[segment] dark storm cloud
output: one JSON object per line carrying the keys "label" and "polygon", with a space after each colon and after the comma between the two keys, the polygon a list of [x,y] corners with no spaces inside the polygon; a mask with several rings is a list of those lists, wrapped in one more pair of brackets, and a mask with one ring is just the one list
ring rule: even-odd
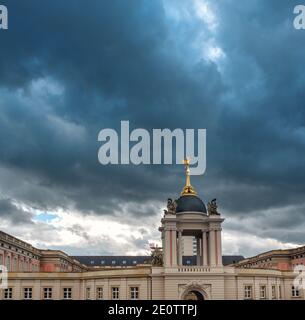
{"label": "dark storm cloud", "polygon": [[[132,128],[208,128],[207,171],[204,177],[192,178],[205,201],[216,196],[223,210],[230,216],[249,216],[256,212],[274,208],[279,209],[276,225],[272,227],[271,215],[257,214],[257,224],[267,226],[264,235],[287,241],[295,241],[289,231],[276,233],[273,228],[281,230],[283,226],[293,227],[286,218],[287,212],[281,207],[304,204],[305,180],[304,160],[305,154],[305,78],[302,64],[305,51],[304,33],[292,29],[294,1],[215,1],[210,5],[215,11],[219,26],[216,33],[212,33],[206,24],[197,18],[173,22],[166,16],[162,1],[49,1],[42,4],[38,0],[18,1],[7,1],[10,19],[8,32],[0,33],[1,48],[0,53],[0,137],[1,191],[11,197],[34,207],[52,210],[59,208],[76,208],[84,213],[111,214],[126,202],[133,202],[128,213],[139,217],[153,214],[153,206],[142,212],[136,206],[147,201],[165,201],[168,196],[177,196],[183,184],[182,167],[152,166],[100,166],[97,161],[97,135],[100,129],[107,127],[118,128],[121,120],[130,120]],[[220,69],[215,63],[200,58],[193,48],[200,34],[205,34],[203,47],[212,37],[226,54]],[[291,212],[291,220],[302,222],[305,211]]]}
{"label": "dark storm cloud", "polygon": [[14,204],[13,203],[11,199],[5,198],[0,198],[0,219],[8,220],[9,221],[19,225],[30,224],[32,224],[31,217],[32,215],[29,213],[20,208],[19,208]]}
{"label": "dark storm cloud", "polygon": [[[169,27],[166,23],[161,2],[144,1],[139,4],[116,2],[91,2],[84,12],[80,2],[71,1],[63,6],[58,2],[52,2],[33,17],[32,10],[37,10],[37,2],[31,1],[26,4],[15,3],[10,6],[11,16],[11,27],[4,40],[5,51],[1,53],[3,87],[19,89],[20,95],[16,102],[9,91],[3,93],[2,107],[5,111],[1,128],[6,135],[6,153],[1,160],[5,165],[25,169],[47,190],[41,199],[31,194],[25,200],[45,206],[49,204],[48,197],[54,204],[54,197],[49,195],[56,187],[59,205],[66,204],[65,198],[73,201],[80,210],[104,213],[110,207],[118,206],[118,200],[144,201],[148,199],[157,199],[171,188],[169,182],[173,179],[163,175],[170,168],[101,167],[97,162],[97,133],[103,127],[118,127],[122,119],[129,119],[133,127],[157,128],[170,127],[206,127],[185,116],[192,105],[194,114],[200,114],[221,92],[221,80],[215,66],[200,61],[190,67],[178,59],[169,40]],[[36,82],[46,77],[46,87],[54,82],[65,92],[61,95],[48,89],[42,90]],[[32,19],[22,19],[22,24],[16,19],[22,15]],[[33,60],[38,65],[37,69],[32,67]],[[57,120],[52,117],[60,117],[61,123]],[[76,133],[84,130],[84,135]],[[20,147],[20,137],[24,138]]]}

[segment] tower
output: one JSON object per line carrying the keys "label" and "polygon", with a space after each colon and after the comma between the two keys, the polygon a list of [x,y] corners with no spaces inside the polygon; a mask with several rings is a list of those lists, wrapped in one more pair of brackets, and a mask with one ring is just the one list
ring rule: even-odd
{"label": "tower", "polygon": [[186,177],[186,182],[179,198],[174,201],[168,198],[167,210],[164,210],[164,215],[161,221],[161,226],[159,229],[162,235],[163,259],[165,267],[175,267],[183,265],[182,246],[182,238],[188,236],[193,236],[196,240],[196,264],[199,266],[222,266],[221,225],[224,220],[217,211],[216,198],[208,203],[208,211],[202,200],[198,197],[197,193],[191,184],[190,175],[189,160],[184,161]]}

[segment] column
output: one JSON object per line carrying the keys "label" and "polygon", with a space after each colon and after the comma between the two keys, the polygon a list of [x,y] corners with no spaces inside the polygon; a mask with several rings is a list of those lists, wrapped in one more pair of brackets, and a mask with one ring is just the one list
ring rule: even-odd
{"label": "column", "polygon": [[171,231],[171,235],[172,251],[172,262],[171,266],[176,267],[177,265],[177,233],[176,228],[173,228]]}
{"label": "column", "polygon": [[166,231],[162,230],[161,235],[162,246],[163,258],[165,264],[165,249],[166,251],[165,246],[165,232]]}
{"label": "column", "polygon": [[196,263],[198,267],[200,264],[200,239],[197,235],[196,240],[196,248],[197,254]]}
{"label": "column", "polygon": [[169,229],[168,231],[167,227],[164,231],[164,246],[163,250],[164,254],[164,265],[168,267],[170,266],[171,262],[171,251],[170,253],[171,247],[171,234]]}
{"label": "column", "polygon": [[222,244],[221,233],[221,229],[220,229],[216,231],[217,243],[217,264],[218,266],[222,266]]}
{"label": "column", "polygon": [[211,266],[215,266],[216,264],[216,249],[215,245],[216,239],[216,235],[215,230],[210,230],[209,233],[209,263]]}
{"label": "column", "polygon": [[183,259],[182,254],[183,256],[182,243],[182,230],[178,230],[178,265],[181,266],[183,265]]}
{"label": "column", "polygon": [[208,265],[207,244],[207,235],[205,230],[203,230],[202,233],[202,264],[204,265]]}

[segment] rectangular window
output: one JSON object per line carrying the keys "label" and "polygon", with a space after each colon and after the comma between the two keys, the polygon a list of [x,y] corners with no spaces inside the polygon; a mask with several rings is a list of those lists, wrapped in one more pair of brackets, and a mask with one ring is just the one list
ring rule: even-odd
{"label": "rectangular window", "polygon": [[86,290],[86,300],[90,300],[90,287],[87,287]]}
{"label": "rectangular window", "polygon": [[300,297],[299,289],[297,287],[293,286],[292,287],[292,297]]}
{"label": "rectangular window", "polygon": [[282,297],[282,293],[281,286],[279,286],[279,298],[281,301]]}
{"label": "rectangular window", "polygon": [[130,296],[131,300],[138,300],[139,298],[139,288],[137,287],[130,287]]}
{"label": "rectangular window", "polygon": [[103,287],[98,287],[97,290],[97,300],[103,300]]}
{"label": "rectangular window", "polygon": [[266,299],[266,287],[267,286],[264,285],[260,286],[260,299]]}
{"label": "rectangular window", "polygon": [[11,288],[7,288],[5,289],[4,290],[4,299],[9,300],[7,299],[12,299],[13,291],[13,289]]}
{"label": "rectangular window", "polygon": [[52,298],[52,288],[43,288],[43,299],[46,300],[51,300]]}
{"label": "rectangular window", "polygon": [[24,299],[28,300],[32,299],[32,290],[33,292],[32,288],[24,288]]}
{"label": "rectangular window", "polygon": [[252,286],[248,285],[247,284],[244,288],[244,299],[252,299]]}
{"label": "rectangular window", "polygon": [[276,286],[272,286],[272,299],[276,299]]}
{"label": "rectangular window", "polygon": [[72,288],[63,288],[63,299],[67,300],[72,299]]}
{"label": "rectangular window", "polygon": [[112,292],[112,300],[119,300],[119,287],[113,287],[111,288]]}

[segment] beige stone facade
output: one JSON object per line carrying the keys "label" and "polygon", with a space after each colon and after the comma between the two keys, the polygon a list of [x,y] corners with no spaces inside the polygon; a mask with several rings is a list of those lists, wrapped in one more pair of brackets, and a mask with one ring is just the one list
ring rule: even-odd
{"label": "beige stone facade", "polygon": [[[75,259],[60,251],[48,250],[40,250],[4,232],[0,232],[0,265],[3,271],[8,270],[8,285],[0,290],[0,299],[31,300],[58,299],[71,300],[84,300],[88,299],[97,300],[105,299],[114,300],[182,300],[186,299],[209,300],[242,300],[246,299],[277,300],[305,300],[304,290],[298,286],[293,285],[297,275],[293,271],[293,267],[304,264],[305,247],[289,250],[279,250],[266,253],[224,267],[222,257],[222,240],[221,235],[223,219],[218,211],[215,198],[208,205],[208,211],[190,184],[190,177],[187,175],[186,184],[181,195],[178,200],[173,201],[169,199],[167,208],[162,219],[160,228],[163,251],[158,250],[158,255],[147,264],[141,264],[111,267],[107,266],[92,267],[81,263]],[[185,265],[183,261],[183,237],[194,237],[196,241],[195,265]]]}
{"label": "beige stone facade", "polygon": [[187,266],[172,268],[143,266],[133,268],[93,271],[77,272],[33,272],[9,273],[8,289],[1,289],[1,299],[13,299],[17,300],[30,299],[40,300],[47,299],[59,300],[64,299],[84,300],[88,299],[97,300],[101,299],[118,300],[128,300],[132,299],[147,300],[158,300],[185,299],[190,292],[199,292],[205,300],[238,300],[251,299],[288,300],[292,299],[299,300],[304,300],[304,293],[302,289],[297,292],[293,289],[294,272],[288,271],[283,271],[255,269],[241,269],[234,267],[207,267]]}

